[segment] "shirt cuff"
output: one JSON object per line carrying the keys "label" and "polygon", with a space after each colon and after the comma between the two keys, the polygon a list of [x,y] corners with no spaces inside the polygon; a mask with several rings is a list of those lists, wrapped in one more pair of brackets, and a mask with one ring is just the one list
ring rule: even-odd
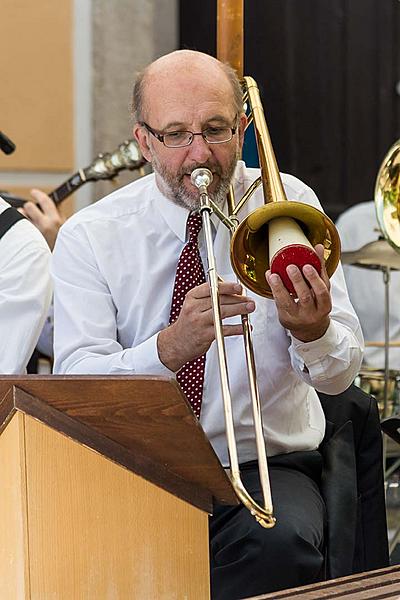
{"label": "shirt cuff", "polygon": [[292,343],[292,348],[297,355],[302,359],[305,365],[309,366],[316,362],[320,362],[326,355],[332,354],[338,343],[337,336],[337,332],[333,321],[331,320],[327,330],[324,335],[316,340],[309,342],[303,342],[291,335]]}
{"label": "shirt cuff", "polygon": [[175,373],[166,367],[159,358],[157,344],[158,332],[134,349],[135,353],[134,361],[136,373],[147,374],[161,375],[175,378]]}

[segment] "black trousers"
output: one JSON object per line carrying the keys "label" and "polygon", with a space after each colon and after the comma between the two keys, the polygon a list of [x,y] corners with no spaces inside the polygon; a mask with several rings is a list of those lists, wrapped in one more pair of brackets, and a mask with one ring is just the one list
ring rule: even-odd
{"label": "black trousers", "polygon": [[[326,520],[325,506],[319,490],[319,481],[323,459],[318,451],[309,451],[277,456],[268,459],[274,511],[277,521],[275,527],[268,529],[261,527],[244,506],[215,505],[214,513],[209,522],[210,540],[211,589],[213,600],[235,600],[310,583],[323,579],[324,571],[324,532]],[[258,502],[262,502],[257,462],[251,462],[241,466],[242,480],[249,492]]]}

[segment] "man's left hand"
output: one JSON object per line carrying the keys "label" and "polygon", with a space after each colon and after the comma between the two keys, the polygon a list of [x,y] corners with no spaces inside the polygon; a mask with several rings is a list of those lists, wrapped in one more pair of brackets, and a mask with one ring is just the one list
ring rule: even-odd
{"label": "man's left hand", "polygon": [[37,189],[32,189],[31,194],[33,201],[25,202],[24,206],[18,210],[33,223],[39,230],[45,238],[52,252],[59,230],[64,221],[52,199],[42,191]]}
{"label": "man's left hand", "polygon": [[267,281],[270,286],[277,307],[279,320],[283,327],[289,330],[296,339],[305,342],[313,341],[323,336],[329,326],[330,320],[329,315],[332,308],[329,279],[327,275],[323,253],[323,247],[320,243],[315,249],[321,261],[321,276],[312,265],[305,265],[301,271],[296,265],[287,266],[287,272],[297,294],[297,299],[291,295],[283,284],[280,276],[267,271],[266,276]]}

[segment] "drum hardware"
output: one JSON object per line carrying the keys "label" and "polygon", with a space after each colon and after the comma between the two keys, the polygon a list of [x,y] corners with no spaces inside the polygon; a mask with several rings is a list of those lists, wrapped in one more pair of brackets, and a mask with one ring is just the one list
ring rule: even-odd
{"label": "drum hardware", "polygon": [[[376,178],[374,198],[377,220],[383,235],[396,253],[400,253],[400,140],[397,140],[389,150],[386,155],[380,167]],[[384,417],[387,417],[388,388],[389,374],[389,293],[390,269],[399,269],[394,260],[394,264],[386,263],[383,268],[383,273],[385,288],[385,399],[385,406]]]}
{"label": "drum hardware", "polygon": [[[385,373],[384,369],[377,369],[364,366],[360,370],[356,380],[357,386],[367,393],[375,397],[377,401],[380,414],[383,418],[384,406],[384,391]],[[388,416],[392,416],[400,407],[400,371],[393,369],[389,369],[387,410]],[[384,342],[381,346],[384,347]]]}
{"label": "drum hardware", "polygon": [[[397,254],[400,252],[400,140],[397,140],[394,145],[390,148],[381,165],[376,179],[375,192],[375,202],[377,218],[381,231],[388,242]],[[385,484],[388,499],[391,479],[400,466],[400,458],[397,458],[389,467],[385,468]],[[400,539],[400,527],[397,528],[389,543],[389,555],[392,555]],[[385,341],[387,345],[385,353],[385,366],[388,370],[388,355],[390,343],[388,341],[388,334],[385,326]],[[388,452],[388,437],[384,435],[384,456],[386,460]],[[386,398],[388,395],[388,383],[386,380]],[[391,268],[399,269],[395,265],[395,258]],[[391,435],[389,439],[394,439]],[[394,454],[398,455],[398,450]]]}
{"label": "drum hardware", "polygon": [[388,416],[388,385],[390,376],[389,371],[389,348],[392,347],[400,346],[400,342],[390,342],[389,337],[389,296],[390,274],[392,270],[396,271],[400,270],[400,253],[393,248],[386,239],[379,239],[362,246],[358,251],[353,251],[343,252],[341,257],[342,263],[356,267],[378,270],[382,270],[385,293],[384,328],[384,342],[366,342],[366,346],[384,347],[384,360],[386,377],[384,386],[385,390],[384,396],[382,416],[384,418]]}
{"label": "drum hardware", "polygon": [[[384,348],[385,346],[385,342],[373,341],[366,341],[365,343],[365,347],[371,347]],[[388,345],[390,346],[388,347],[400,347],[400,341],[389,341]]]}
{"label": "drum hardware", "polygon": [[379,239],[362,246],[358,251],[352,251],[342,252],[341,258],[342,264],[347,264],[353,266],[372,269],[382,270],[385,268],[389,268],[392,270],[400,270],[400,253],[395,250],[386,239]]}
{"label": "drum hardware", "polygon": [[[396,345],[390,343],[389,336],[389,317],[390,313],[389,304],[389,297],[390,275],[391,270],[400,270],[400,255],[394,250],[389,245],[386,240],[378,240],[364,246],[357,251],[342,253],[342,263],[357,267],[380,270],[382,270],[385,295],[384,312],[384,343],[379,343],[384,349],[384,363],[385,367],[384,394],[382,416],[385,419],[388,415],[388,393],[389,371],[389,348]],[[373,345],[372,341],[369,345]]]}

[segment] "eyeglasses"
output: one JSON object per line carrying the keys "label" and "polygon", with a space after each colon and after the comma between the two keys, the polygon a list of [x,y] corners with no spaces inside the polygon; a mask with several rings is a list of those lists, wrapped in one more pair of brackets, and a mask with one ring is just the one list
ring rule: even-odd
{"label": "eyeglasses", "polygon": [[227,127],[223,128],[219,127],[210,127],[200,132],[196,133],[189,131],[174,131],[162,134],[154,130],[144,122],[141,122],[140,125],[146,128],[153,136],[167,147],[172,148],[178,148],[188,146],[193,142],[194,136],[201,135],[208,144],[215,144],[224,143],[230,141],[236,133],[237,127]]}

